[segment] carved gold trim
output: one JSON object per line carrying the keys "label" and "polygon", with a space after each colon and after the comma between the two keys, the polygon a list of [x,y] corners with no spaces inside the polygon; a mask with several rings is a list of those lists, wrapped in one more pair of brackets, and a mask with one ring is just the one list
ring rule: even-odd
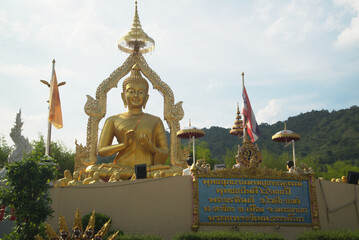
{"label": "carved gold trim", "polygon": [[86,146],[81,146],[76,143],[77,149],[82,150],[76,153],[77,158],[76,158],[75,166],[86,166],[97,163],[98,126],[101,119],[106,115],[107,101],[107,94],[112,88],[117,87],[119,81],[130,72],[133,65],[138,64],[142,72],[151,83],[154,89],[158,90],[164,96],[164,118],[168,124],[170,129],[170,139],[171,161],[172,165],[182,166],[184,163],[180,140],[176,137],[176,133],[180,130],[180,125],[179,121],[183,118],[184,114],[182,107],[182,101],[174,103],[174,95],[170,87],[160,79],[160,77],[149,67],[142,54],[133,52],[121,66],[112,72],[110,76],[99,84],[96,93],[96,98],[87,95],[87,101],[84,107],[85,113],[89,116],[87,126]]}

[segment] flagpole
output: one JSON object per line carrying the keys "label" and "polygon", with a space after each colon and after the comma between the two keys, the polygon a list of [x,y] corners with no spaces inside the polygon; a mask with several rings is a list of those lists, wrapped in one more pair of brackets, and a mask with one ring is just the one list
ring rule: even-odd
{"label": "flagpole", "polygon": [[296,141],[292,140],[292,144],[293,156],[293,161],[294,167],[296,167],[296,163],[295,152],[295,142]]}
{"label": "flagpole", "polygon": [[[246,140],[246,121],[244,113],[243,115],[243,110],[242,108],[243,123],[243,142],[247,141]],[[242,95],[243,97],[244,87],[244,72],[242,72]],[[243,105],[242,107],[244,107]],[[243,102],[244,104],[244,101]]]}
{"label": "flagpole", "polygon": [[[50,156],[51,140],[51,129],[52,125],[50,121],[49,120],[50,119],[46,119],[48,120],[48,127],[47,139],[46,143],[45,156]],[[50,84],[50,90],[53,83],[53,80],[55,68],[55,59],[53,59],[52,64],[52,72]],[[49,100],[49,105],[50,103],[50,98]],[[49,107],[50,109],[50,106]]]}

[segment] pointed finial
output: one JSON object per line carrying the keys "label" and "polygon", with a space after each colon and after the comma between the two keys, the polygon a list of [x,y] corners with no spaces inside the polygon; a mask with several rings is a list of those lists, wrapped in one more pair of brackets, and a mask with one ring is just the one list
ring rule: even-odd
{"label": "pointed finial", "polygon": [[191,119],[189,119],[189,127],[191,127]]}
{"label": "pointed finial", "polygon": [[46,225],[46,229],[47,235],[49,239],[59,239],[59,237],[49,224],[45,223]]}
{"label": "pointed finial", "polygon": [[117,236],[119,233],[119,231],[116,232],[107,239],[108,240],[115,240]]}
{"label": "pointed finial", "polygon": [[110,225],[111,219],[109,219],[108,222],[106,222],[100,230],[95,236],[94,239],[96,239],[96,237],[104,237],[107,233]]}
{"label": "pointed finial", "polygon": [[287,130],[286,126],[286,122],[284,122],[284,126],[285,130],[284,128],[285,132]]}
{"label": "pointed finial", "polygon": [[92,213],[91,217],[90,218],[87,226],[85,232],[89,230],[90,229],[94,230],[95,228],[95,209]]}
{"label": "pointed finial", "polygon": [[67,224],[65,218],[62,214],[60,214],[59,221],[59,231],[60,233],[64,231],[65,232],[69,233]]}
{"label": "pointed finial", "polygon": [[150,52],[155,49],[155,44],[154,40],[147,35],[143,30],[139,19],[137,4],[137,1],[135,1],[135,13],[131,29],[126,35],[118,40],[118,48],[122,51],[129,53],[137,52],[138,53],[146,53]]}
{"label": "pointed finial", "polygon": [[78,207],[75,213],[75,216],[73,224],[73,230],[77,228],[81,230],[81,233],[83,229],[82,224],[82,222],[79,208]]}

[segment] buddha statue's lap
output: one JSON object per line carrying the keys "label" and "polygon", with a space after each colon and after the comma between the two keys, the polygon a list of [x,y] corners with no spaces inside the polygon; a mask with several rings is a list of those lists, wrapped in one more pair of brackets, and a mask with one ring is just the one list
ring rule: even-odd
{"label": "buddha statue's lap", "polygon": [[[128,112],[112,116],[107,119],[102,130],[98,147],[98,154],[103,157],[116,154],[114,162],[106,164],[89,166],[85,172],[94,171],[99,172],[101,179],[108,180],[112,174],[116,171],[120,172],[120,179],[130,179],[134,172],[134,166],[138,164],[146,164],[148,172],[162,171],[167,175],[171,175],[175,172],[181,170],[164,164],[168,157],[169,151],[166,134],[161,118],[142,112],[142,108],[144,108],[148,99],[148,83],[141,75],[139,67],[136,64],[131,71],[131,76],[126,79],[123,84],[123,93],[121,94],[125,107],[128,107]],[[115,137],[119,144],[111,144]]]}

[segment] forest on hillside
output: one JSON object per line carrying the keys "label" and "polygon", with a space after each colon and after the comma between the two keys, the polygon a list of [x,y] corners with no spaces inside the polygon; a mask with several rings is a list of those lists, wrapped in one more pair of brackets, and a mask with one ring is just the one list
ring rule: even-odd
{"label": "forest on hillside", "polygon": [[[297,164],[305,163],[314,169],[317,177],[324,177],[325,179],[338,178],[347,174],[349,170],[359,172],[359,106],[353,106],[349,108],[330,112],[326,110],[307,112],[287,119],[286,124],[288,129],[300,134],[301,140],[295,143]],[[196,141],[196,159],[204,159],[213,166],[215,163],[225,163],[227,167],[232,167],[235,163],[235,156],[237,153],[238,144],[242,144],[242,140],[228,134],[230,129],[215,126],[208,129],[204,127],[205,136]],[[278,143],[271,140],[274,134],[284,129],[284,122],[279,121],[274,124],[263,124],[259,125],[262,135],[256,143],[261,151],[263,158],[263,166],[285,170],[286,162],[293,158],[291,146],[285,147],[285,143]],[[60,173],[65,169],[73,169],[74,153],[61,143],[55,142],[53,146],[53,157],[60,162]],[[13,148],[5,141],[3,136],[0,136],[0,164],[5,165],[7,161],[7,157]],[[39,139],[31,142],[35,150],[44,152],[45,147],[43,136],[39,136]],[[182,140],[182,146],[188,146],[188,141]],[[107,159],[102,159],[98,162],[110,161],[111,157]]]}
{"label": "forest on hillside", "polygon": [[[307,112],[287,119],[286,124],[288,129],[300,134],[301,140],[296,142],[295,146],[297,163],[306,163],[315,170],[317,176],[322,176],[327,179],[336,178],[347,174],[348,171],[359,171],[359,106],[352,106],[351,108],[330,112],[326,110]],[[236,137],[229,135],[229,129],[218,127],[212,127],[208,129],[203,129],[206,135],[196,142],[196,157],[206,159],[206,161],[212,164],[219,163],[224,163],[230,168],[235,162],[235,156],[237,153],[237,146],[242,142]],[[284,169],[287,161],[293,158],[291,145],[286,148],[284,143],[272,142],[272,135],[284,129],[284,122],[279,121],[274,124],[263,124],[259,125],[262,135],[256,142],[263,156],[263,165],[271,168]]]}

